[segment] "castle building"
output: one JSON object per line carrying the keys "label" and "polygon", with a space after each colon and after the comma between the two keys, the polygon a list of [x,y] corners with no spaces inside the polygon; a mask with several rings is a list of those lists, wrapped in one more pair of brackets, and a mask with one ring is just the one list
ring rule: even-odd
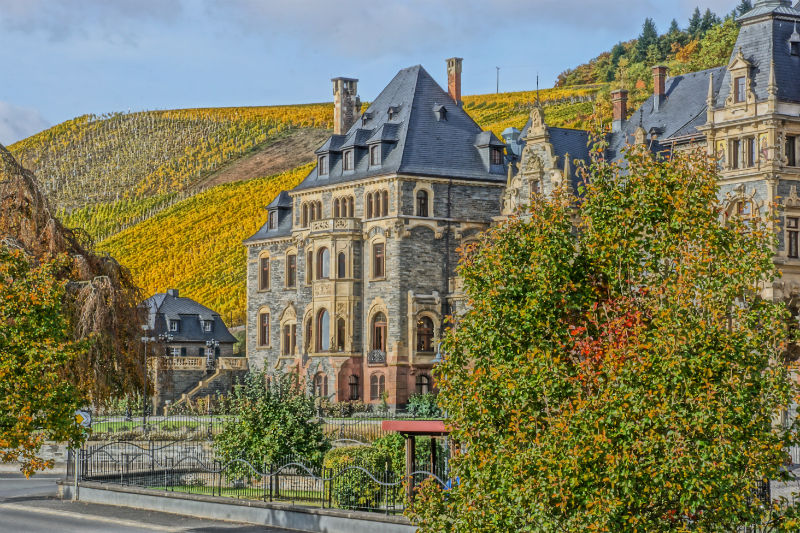
{"label": "castle building", "polygon": [[[445,316],[457,313],[464,302],[455,270],[459,247],[529,202],[533,193],[548,194],[560,187],[577,188],[576,164],[588,160],[589,131],[548,127],[542,109],[535,105],[523,130],[507,129],[502,142],[476,125],[460,106],[461,58],[448,59],[448,93],[441,89],[421,66],[401,70],[364,113],[360,113],[356,79],[333,79],[336,123],[333,136],[317,151],[318,165],[296,189],[281,193],[268,207],[267,223],[245,243],[248,254],[248,355],[251,366],[296,371],[312,381],[315,394],[335,400],[361,399],[375,403],[385,395],[388,404],[402,406],[413,392],[426,392],[435,386],[430,373]],[[751,11],[739,17],[742,27],[729,65],[670,78],[666,67],[654,66],[654,94],[629,117],[625,90],[612,92],[614,116],[605,157],[618,160],[627,144],[645,144],[656,153],[701,148],[718,159],[721,172],[720,192],[730,212],[745,215],[779,204],[777,261],[784,277],[771,288],[772,296],[794,305],[800,290],[800,152],[800,32],[800,11],[787,0],[758,0]]]}
{"label": "castle building", "polygon": [[385,399],[389,405],[405,405],[410,394],[429,392],[433,387],[431,369],[444,318],[452,313],[452,297],[458,246],[489,227],[498,212],[498,201],[506,182],[505,145],[493,133],[483,131],[462,108],[460,100],[461,58],[448,59],[449,92],[442,90],[421,65],[401,70],[362,114],[357,93],[357,79],[334,78],[335,116],[334,134],[316,151],[318,165],[293,191],[283,192],[269,205],[266,225],[245,242],[248,252],[248,355],[252,369],[262,367],[298,372],[313,382],[315,394],[335,400],[359,399],[375,403]]}

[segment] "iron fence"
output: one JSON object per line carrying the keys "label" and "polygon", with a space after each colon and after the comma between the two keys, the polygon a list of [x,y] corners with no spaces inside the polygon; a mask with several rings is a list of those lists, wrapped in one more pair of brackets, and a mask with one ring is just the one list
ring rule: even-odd
{"label": "iron fence", "polygon": [[[160,442],[198,440],[211,440],[222,431],[225,425],[235,419],[233,416],[221,415],[200,416],[196,415],[182,415],[135,417],[119,415],[96,418],[93,422],[90,440],[95,442],[124,441],[156,441]],[[400,413],[371,413],[348,417],[319,417],[323,432],[335,445],[366,445],[390,433],[382,430],[382,422],[386,420],[407,419],[419,419]]]}
{"label": "iron fence", "polygon": [[336,468],[326,468],[290,458],[257,465],[239,458],[223,463],[208,445],[195,443],[171,443],[159,446],[152,442],[145,446],[135,442],[119,442],[95,446],[89,446],[80,451],[78,462],[80,480],[177,492],[272,502],[283,502],[307,506],[399,514],[405,510],[405,492],[408,483],[415,484],[432,477],[440,485],[445,486],[445,466],[431,465],[436,472],[426,471],[422,465],[408,477],[399,475],[391,469],[376,470],[357,464]]}

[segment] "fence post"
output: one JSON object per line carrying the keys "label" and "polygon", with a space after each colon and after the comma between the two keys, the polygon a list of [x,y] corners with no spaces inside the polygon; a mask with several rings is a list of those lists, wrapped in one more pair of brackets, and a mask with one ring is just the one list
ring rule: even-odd
{"label": "fence post", "polygon": [[[218,494],[221,498],[222,494],[222,486],[221,488],[222,482],[222,474],[221,465],[218,469],[220,470],[219,474],[218,483]],[[219,462],[215,460],[215,469],[217,469],[216,466]]]}
{"label": "fence post", "polygon": [[272,475],[274,471],[274,464],[270,463],[269,478],[269,501],[272,502],[273,500],[273,488],[274,476]]}
{"label": "fence post", "polygon": [[[328,507],[332,509],[332,496],[334,480],[334,474],[333,468],[328,468],[328,476],[330,479],[328,483]],[[323,498],[325,496],[323,491]],[[323,472],[324,474],[324,467]]]}

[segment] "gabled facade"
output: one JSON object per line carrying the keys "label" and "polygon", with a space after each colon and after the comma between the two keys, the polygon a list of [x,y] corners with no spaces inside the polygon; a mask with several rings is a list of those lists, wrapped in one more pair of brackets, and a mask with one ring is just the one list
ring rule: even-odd
{"label": "gabled facade", "polygon": [[298,187],[282,194],[268,207],[267,224],[245,242],[248,252],[248,355],[251,366],[297,372],[313,383],[315,394],[336,401],[361,399],[369,403],[405,404],[410,394],[430,391],[434,387],[431,370],[444,318],[452,313],[457,248],[492,224],[506,180],[505,145],[490,132],[484,132],[460,107],[461,59],[448,59],[449,93],[441,89],[421,65],[401,70],[362,114],[355,90],[357,80],[347,79],[347,91],[341,90],[344,78],[333,79],[336,112],[334,134],[317,151],[318,165]]}

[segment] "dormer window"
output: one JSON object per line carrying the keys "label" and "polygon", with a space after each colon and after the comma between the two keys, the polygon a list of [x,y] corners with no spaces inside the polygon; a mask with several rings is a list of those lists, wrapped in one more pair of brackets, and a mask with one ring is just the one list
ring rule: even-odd
{"label": "dormer window", "polygon": [[391,106],[388,110],[388,120],[394,120],[397,116],[399,112],[399,107],[395,106]]}
{"label": "dormer window", "polygon": [[328,167],[328,156],[324,155],[319,157],[318,162],[318,174],[322,176],[323,175],[328,175],[329,172]]}
{"label": "dormer window", "polygon": [[178,332],[179,328],[179,321],[177,320],[170,320],[169,323],[169,331],[172,332]]}
{"label": "dormer window", "polygon": [[503,165],[503,149],[498,147],[492,147],[490,150],[490,161],[491,165]]}
{"label": "dormer window", "polygon": [[447,119],[447,108],[443,105],[435,105],[434,108],[434,112],[436,116],[437,121],[446,121]]}
{"label": "dormer window", "polygon": [[800,56],[800,40],[796,41],[794,41],[790,42],[790,54],[793,56]]}
{"label": "dormer window", "polygon": [[374,145],[370,147],[370,166],[380,166],[381,162],[381,158],[380,145]]}
{"label": "dormer window", "polygon": [[742,103],[746,101],[746,81],[747,81],[745,76],[741,76],[736,78],[734,82],[735,98],[735,103]]}
{"label": "dormer window", "polygon": [[274,211],[270,211],[268,217],[268,226],[270,230],[272,230],[276,229],[277,225],[277,213]]}
{"label": "dormer window", "polygon": [[204,320],[202,323],[204,332],[211,332],[213,327],[213,321],[208,320]]}
{"label": "dormer window", "polygon": [[354,170],[354,150],[349,150],[344,152],[343,157],[343,170],[348,171]]}
{"label": "dormer window", "polygon": [[362,126],[366,126],[367,122],[372,118],[372,114],[371,113],[367,113],[365,112],[362,116]]}

